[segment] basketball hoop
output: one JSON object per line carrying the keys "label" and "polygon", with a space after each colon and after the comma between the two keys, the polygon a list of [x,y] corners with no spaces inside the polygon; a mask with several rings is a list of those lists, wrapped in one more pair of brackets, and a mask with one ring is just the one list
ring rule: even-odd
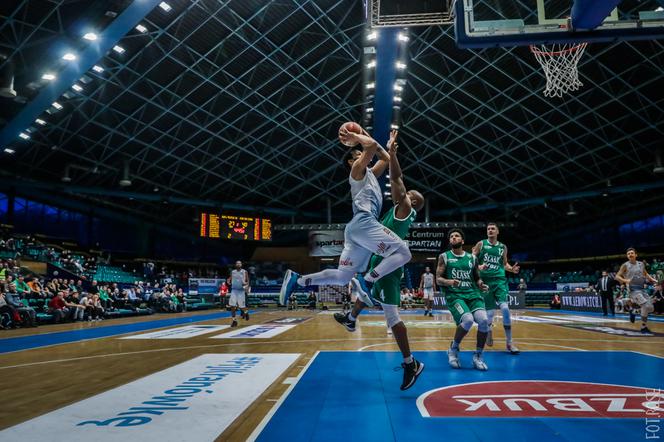
{"label": "basketball hoop", "polygon": [[543,94],[548,97],[561,97],[568,92],[578,90],[583,84],[579,79],[577,65],[586,48],[587,43],[576,43],[572,44],[534,45],[529,46],[531,51],[544,70],[547,82]]}

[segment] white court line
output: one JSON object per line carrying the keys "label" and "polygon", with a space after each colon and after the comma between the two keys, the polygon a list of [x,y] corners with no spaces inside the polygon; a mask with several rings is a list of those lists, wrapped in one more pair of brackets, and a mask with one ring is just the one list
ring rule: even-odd
{"label": "white court line", "polygon": [[[567,349],[586,352],[587,350],[582,349],[574,347],[555,345],[551,344],[531,343],[520,341],[524,345],[534,345],[550,347]],[[356,351],[360,352],[368,348],[394,344],[395,346],[397,342],[389,342],[385,343],[374,344],[362,347]],[[430,340],[417,340],[409,341],[410,343],[423,342],[444,341],[448,339],[432,339]]]}
{"label": "white court line", "polygon": [[291,392],[302,377],[319,354],[321,351],[317,351],[305,367],[298,375],[294,380],[289,387],[269,411],[247,439],[248,442],[253,442],[260,434]]}
{"label": "white court line", "polygon": [[[57,363],[70,362],[82,360],[130,355],[151,353],[167,351],[178,351],[192,349],[223,347],[233,346],[271,344],[269,345],[282,344],[328,342],[344,342],[380,340],[390,339],[390,343],[395,342],[389,338],[371,338],[339,339],[324,339],[304,340],[247,342],[186,346],[128,352],[109,353],[105,354],[43,361],[12,365],[8,366],[0,366],[0,370]],[[529,338],[528,341],[557,341],[619,343],[643,343],[652,344],[654,340],[608,340],[596,339],[546,338]],[[432,341],[430,342],[449,340],[453,336],[442,338],[435,338],[418,341],[423,342]],[[358,351],[356,350],[328,350],[331,351]],[[598,351],[615,351],[613,350],[595,350]],[[617,351],[630,351],[628,350],[614,350]],[[494,341],[502,341],[498,339]]]}

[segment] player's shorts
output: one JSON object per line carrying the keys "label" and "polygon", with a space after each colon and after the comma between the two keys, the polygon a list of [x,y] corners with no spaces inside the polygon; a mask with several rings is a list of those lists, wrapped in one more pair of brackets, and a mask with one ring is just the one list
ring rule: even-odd
{"label": "player's shorts", "polygon": [[434,292],[433,287],[428,287],[423,288],[423,299],[428,300],[433,300],[434,294]]}
{"label": "player's shorts", "polygon": [[400,269],[383,277],[374,283],[372,290],[372,294],[374,298],[378,299],[381,303],[398,306],[400,305],[400,287],[402,275],[401,269]]}
{"label": "player's shorts", "polygon": [[501,279],[483,279],[483,281],[489,288],[488,292],[483,293],[486,309],[491,310],[497,309],[501,303],[508,302],[508,297],[509,293],[506,279],[499,278]]}
{"label": "player's shorts", "polygon": [[637,290],[630,290],[629,299],[640,306],[642,306],[651,302],[649,297],[641,290],[635,289]]}
{"label": "player's shorts", "polygon": [[473,313],[478,310],[485,310],[485,305],[483,297],[480,295],[471,299],[455,297],[456,296],[445,297],[448,308],[455,321],[456,325],[459,325],[461,321],[461,317],[466,313]]}
{"label": "player's shorts", "polygon": [[245,308],[245,292],[243,288],[238,290],[234,289],[230,291],[229,301],[228,305],[232,307],[234,306],[240,308]]}
{"label": "player's shorts", "polygon": [[344,233],[344,248],[341,255],[338,269],[354,273],[366,271],[369,260],[373,254],[381,256],[388,256],[396,249],[405,245],[404,241],[382,224],[368,212],[358,212],[346,226]]}

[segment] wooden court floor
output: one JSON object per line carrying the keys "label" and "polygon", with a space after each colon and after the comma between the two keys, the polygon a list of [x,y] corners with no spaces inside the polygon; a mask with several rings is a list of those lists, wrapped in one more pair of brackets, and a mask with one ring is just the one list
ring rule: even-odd
{"label": "wooden court floor", "polygon": [[[0,410],[0,430],[117,387],[204,354],[215,353],[297,353],[302,355],[219,436],[216,440],[246,440],[290,385],[285,380],[297,377],[317,351],[398,351],[392,337],[387,335],[382,314],[361,315],[359,329],[351,334],[334,322],[330,312],[271,310],[255,311],[248,322],[240,321],[240,328],[283,318],[310,318],[283,333],[271,338],[259,339],[209,339],[209,335],[180,339],[120,339],[114,336],[0,354],[0,396],[4,405]],[[650,330],[662,336],[642,337],[628,337],[564,326],[570,316],[552,312],[527,310],[513,312],[514,340],[523,352],[562,350],[579,351],[597,350],[612,351],[634,351],[662,357],[664,353],[664,322],[649,322]],[[412,350],[417,357],[417,351],[443,351],[448,348],[454,329],[450,315],[443,312],[432,318],[403,311],[402,316],[408,327]],[[1,332],[0,339],[141,322],[164,319],[163,315],[89,323],[67,324]],[[601,316],[588,316],[591,326],[638,330],[639,323],[633,324],[622,318],[604,320]],[[499,319],[494,322],[495,345],[488,352],[504,351],[504,336]],[[473,350],[476,333],[473,329],[463,344],[463,350]],[[221,318],[198,323],[216,325],[229,324],[231,319]],[[209,312],[166,316],[196,317]],[[570,322],[582,323],[582,318]],[[582,313],[571,315],[577,319]],[[554,323],[558,317],[563,323]],[[425,372],[426,377],[436,373]]]}

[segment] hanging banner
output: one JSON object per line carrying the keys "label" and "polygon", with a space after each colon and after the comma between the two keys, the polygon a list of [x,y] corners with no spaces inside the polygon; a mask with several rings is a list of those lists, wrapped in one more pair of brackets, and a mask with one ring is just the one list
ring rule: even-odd
{"label": "hanging banner", "polygon": [[408,234],[407,239],[411,252],[428,252],[441,253],[446,239],[445,232],[439,229],[411,229]]}
{"label": "hanging banner", "polygon": [[209,294],[214,294],[219,293],[219,288],[222,283],[226,280],[222,278],[189,278],[189,293],[194,295]]}
{"label": "hanging banner", "polygon": [[340,256],[344,245],[344,230],[326,230],[324,231],[309,231],[309,256],[319,257]]}

